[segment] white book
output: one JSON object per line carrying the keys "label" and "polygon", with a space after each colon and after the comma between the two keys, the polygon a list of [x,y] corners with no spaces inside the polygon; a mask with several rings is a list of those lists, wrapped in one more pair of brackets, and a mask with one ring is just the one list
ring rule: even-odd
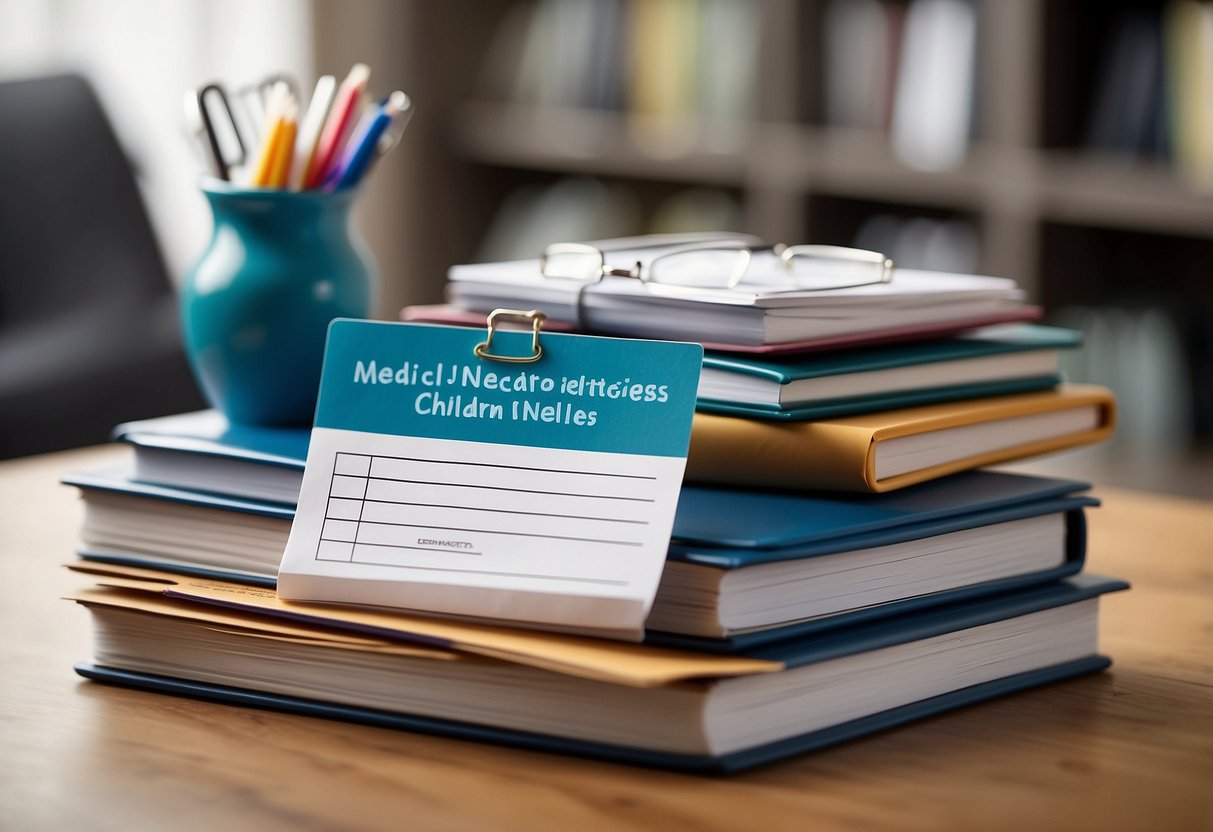
{"label": "white book", "polygon": [[[880,627],[790,643],[772,660],[718,657],[718,671],[705,656],[689,671],[684,669],[693,656],[634,646],[635,656],[605,657],[588,642],[581,668],[513,656],[418,647],[380,634],[310,630],[304,622],[267,620],[261,629],[254,614],[241,617],[239,626],[213,621],[225,613],[207,605],[142,600],[129,594],[91,590],[73,596],[91,609],[94,627],[93,664],[78,668],[86,677],[172,690],[172,679],[218,687],[211,696],[238,702],[240,690],[291,698],[289,709],[357,720],[360,715],[320,703],[433,719],[600,745],[580,752],[601,754],[607,745],[631,761],[686,766],[693,761],[646,756],[653,754],[693,755],[701,760],[748,754],[724,766],[731,768],[752,765],[1007,692],[1106,667],[1109,661],[1097,653],[1098,599],[1093,594],[1124,588],[1123,583],[1095,579],[1067,582],[1042,591],[949,608],[945,615],[906,616]],[[648,674],[595,673],[624,666],[641,666]],[[488,738],[515,743],[526,738],[497,734]],[[545,658],[557,648],[533,647]],[[270,698],[261,707],[287,705]]]}
{"label": "white book", "polygon": [[907,165],[926,170],[944,170],[963,162],[968,149],[976,59],[977,19],[973,5],[965,0],[915,0],[908,9],[892,120],[892,140],[894,151]]}
{"label": "white book", "polygon": [[[979,325],[970,321],[1016,320],[1028,317],[1023,294],[1014,281],[1004,278],[895,268],[891,282],[820,291],[797,289],[773,253],[758,251],[742,281],[732,290],[655,285],[632,278],[607,276],[592,285],[543,277],[537,259],[453,266],[449,273],[448,300],[461,309],[486,313],[500,307],[538,309],[552,319],[603,333],[745,345],[776,344],[909,328],[957,324],[956,328]],[[610,252],[607,263],[629,266],[652,256],[651,249]]]}

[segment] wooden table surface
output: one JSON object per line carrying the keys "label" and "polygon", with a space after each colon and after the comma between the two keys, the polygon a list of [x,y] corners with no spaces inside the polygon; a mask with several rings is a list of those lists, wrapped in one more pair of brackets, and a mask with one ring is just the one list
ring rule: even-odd
{"label": "wooden table surface", "polygon": [[726,779],[681,775],[131,691],[82,681],[71,670],[90,650],[87,613],[59,597],[83,582],[59,566],[69,560],[81,513],[75,491],[55,483],[62,472],[121,461],[124,449],[103,448],[0,463],[0,577],[3,659],[0,686],[0,830],[249,830],[390,829],[397,830],[834,829],[1213,829],[1213,504],[1103,489],[1104,507],[1091,512],[1090,568],[1131,579],[1135,589],[1105,598],[1101,641],[1115,662],[1111,671],[1015,695]]}

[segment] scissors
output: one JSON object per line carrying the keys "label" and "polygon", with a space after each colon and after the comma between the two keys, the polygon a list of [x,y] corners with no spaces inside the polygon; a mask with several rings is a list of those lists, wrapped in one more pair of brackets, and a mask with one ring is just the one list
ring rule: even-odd
{"label": "scissors", "polygon": [[221,85],[213,83],[200,87],[194,94],[186,94],[186,115],[187,123],[194,134],[204,145],[205,156],[213,174],[226,181],[231,180],[231,169],[244,164],[247,159],[247,148],[235,119],[227,94]]}

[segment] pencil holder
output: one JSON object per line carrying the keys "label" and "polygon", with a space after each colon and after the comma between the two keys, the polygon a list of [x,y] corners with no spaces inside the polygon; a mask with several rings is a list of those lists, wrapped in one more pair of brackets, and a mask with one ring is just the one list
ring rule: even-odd
{"label": "pencil holder", "polygon": [[366,318],[370,313],[376,268],[368,247],[351,225],[350,212],[357,191],[320,192],[238,188],[218,179],[206,179],[201,186],[213,212],[214,228],[210,243],[188,273],[181,300],[185,348],[196,377],[207,399],[233,422],[258,425],[310,425],[313,417],[327,327],[334,317]]}

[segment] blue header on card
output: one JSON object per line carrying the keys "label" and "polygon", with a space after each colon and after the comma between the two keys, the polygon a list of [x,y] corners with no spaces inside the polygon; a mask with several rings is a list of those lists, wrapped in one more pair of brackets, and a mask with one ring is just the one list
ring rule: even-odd
{"label": "blue header on card", "polygon": [[[541,333],[543,355],[537,362],[515,364],[475,357],[472,349],[486,338],[483,330],[428,325],[373,322],[339,319],[330,324],[315,424],[319,427],[384,434],[600,452],[679,457],[686,455],[703,348],[696,344]],[[531,332],[496,332],[493,352],[523,356],[531,352]]]}

